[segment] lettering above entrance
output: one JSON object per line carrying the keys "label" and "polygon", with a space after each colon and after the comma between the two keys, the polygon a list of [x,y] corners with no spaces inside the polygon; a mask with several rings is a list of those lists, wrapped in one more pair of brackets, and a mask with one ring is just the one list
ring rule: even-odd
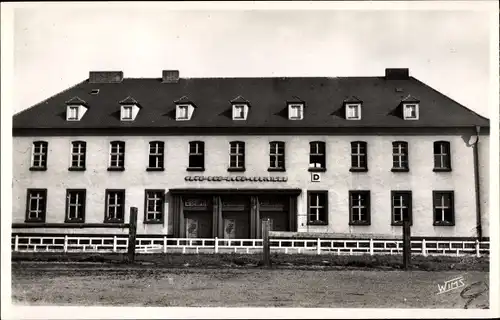
{"label": "lettering above entrance", "polygon": [[208,209],[210,205],[209,201],[207,199],[199,198],[188,198],[186,199],[185,199],[183,204],[185,209],[188,210],[201,210]]}
{"label": "lettering above entrance", "polygon": [[258,182],[287,182],[288,178],[286,177],[256,177],[236,176],[186,176],[184,181],[207,181],[222,182],[220,181],[243,182],[249,181]]}

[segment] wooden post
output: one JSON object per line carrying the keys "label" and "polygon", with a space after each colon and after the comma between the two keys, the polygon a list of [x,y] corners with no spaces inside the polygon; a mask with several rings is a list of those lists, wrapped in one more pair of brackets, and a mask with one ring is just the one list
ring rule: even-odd
{"label": "wooden post", "polygon": [[166,254],[167,252],[167,238],[168,237],[164,236],[163,243],[163,253]]}
{"label": "wooden post", "polygon": [[269,233],[270,227],[270,222],[268,218],[262,220],[262,227],[263,247],[263,260],[264,264],[267,268],[271,266],[270,255]]}
{"label": "wooden post", "polygon": [[115,235],[113,238],[113,252],[116,253],[117,251],[117,238]]}
{"label": "wooden post", "polygon": [[15,237],[14,251],[17,252],[19,247],[19,239],[17,234]]}
{"label": "wooden post", "polygon": [[411,236],[410,225],[410,221],[405,217],[404,221],[403,222],[403,267],[406,271],[410,266],[411,252]]}
{"label": "wooden post", "polygon": [[215,237],[214,248],[214,253],[217,254],[219,250],[218,249],[218,237]]}
{"label": "wooden post", "polygon": [[370,255],[372,255],[373,257],[374,253],[374,244],[373,239],[370,239],[369,245],[369,249]]}
{"label": "wooden post", "polygon": [[68,237],[69,236],[65,235],[64,240],[64,250],[65,254],[67,252],[68,244]]}
{"label": "wooden post", "polygon": [[128,249],[128,261],[129,263],[133,263],[135,259],[136,238],[137,224],[137,207],[131,207],[130,210],[129,232]]}
{"label": "wooden post", "polygon": [[425,239],[422,239],[422,252],[423,256],[427,256],[426,241]]}
{"label": "wooden post", "polygon": [[320,255],[321,255],[321,241],[319,237],[317,240],[317,254]]}
{"label": "wooden post", "polygon": [[479,240],[476,240],[475,247],[476,251],[476,255],[479,259],[480,255],[480,245]]}

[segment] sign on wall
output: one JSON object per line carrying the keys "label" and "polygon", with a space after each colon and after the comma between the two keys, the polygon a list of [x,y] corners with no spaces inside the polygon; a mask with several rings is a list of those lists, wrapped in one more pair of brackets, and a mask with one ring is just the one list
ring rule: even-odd
{"label": "sign on wall", "polygon": [[314,182],[320,182],[321,180],[321,174],[316,172],[311,172],[311,181]]}
{"label": "sign on wall", "polygon": [[197,238],[198,236],[198,220],[187,218],[186,221],[186,234],[187,238]]}
{"label": "sign on wall", "polygon": [[235,239],[236,237],[236,220],[234,219],[224,219],[224,238],[231,239]]}
{"label": "sign on wall", "polygon": [[229,182],[248,182],[246,181],[253,182],[287,182],[288,178],[286,177],[262,177],[230,176],[186,176],[184,181],[199,181],[220,182],[224,181]]}

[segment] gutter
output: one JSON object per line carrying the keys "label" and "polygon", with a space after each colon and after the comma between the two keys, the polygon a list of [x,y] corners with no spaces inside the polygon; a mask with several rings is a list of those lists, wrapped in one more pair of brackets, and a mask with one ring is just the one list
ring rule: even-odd
{"label": "gutter", "polygon": [[480,242],[482,238],[481,212],[480,188],[479,173],[479,163],[478,159],[479,157],[479,153],[478,148],[480,127],[475,125],[476,140],[473,146],[474,170],[475,185],[476,205],[476,225],[477,237]]}

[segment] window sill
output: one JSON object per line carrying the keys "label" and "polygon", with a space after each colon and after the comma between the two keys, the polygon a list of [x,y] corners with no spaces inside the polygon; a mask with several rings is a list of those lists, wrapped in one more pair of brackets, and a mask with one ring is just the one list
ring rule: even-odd
{"label": "window sill", "polygon": [[244,166],[243,168],[228,168],[227,171],[230,172],[244,172],[245,170]]}
{"label": "window sill", "polygon": [[[392,221],[391,226],[401,226],[402,228],[403,224],[402,222],[393,222]],[[410,222],[410,226],[412,226],[412,222]]]}
{"label": "window sill", "polygon": [[65,220],[64,224],[65,223],[70,224],[82,223],[84,223],[86,222],[82,219],[78,219],[80,220]]}
{"label": "window sill", "polygon": [[68,171],[84,171],[87,169],[84,167],[70,167],[69,166]]}
{"label": "window sill", "polygon": [[268,168],[268,172],[286,172],[286,169],[284,168]]}
{"label": "window sill", "polygon": [[36,224],[36,223],[40,224],[44,224],[45,222],[45,220],[25,220],[24,223],[32,223]]}
{"label": "window sill", "polygon": [[434,221],[433,225],[436,226],[455,226],[455,223],[453,222],[440,222]]}
{"label": "window sill", "polygon": [[362,226],[367,226],[371,225],[371,223],[367,221],[351,221],[350,220],[349,225],[353,225],[353,226],[357,225]]}
{"label": "window sill", "polygon": [[150,220],[148,221],[143,221],[143,224],[146,224],[157,225],[165,223],[162,221],[153,220]]}
{"label": "window sill", "polygon": [[326,172],[326,168],[308,168],[308,171],[311,172]]}
{"label": "window sill", "polygon": [[48,169],[45,167],[30,167],[29,170],[32,171],[45,171]]}
{"label": "window sill", "polygon": [[368,170],[368,168],[350,168],[349,171],[352,172],[367,172]]}
{"label": "window sill", "polygon": [[123,167],[111,167],[106,170],[108,171],[123,171],[126,169]]}
{"label": "window sill", "polygon": [[196,172],[200,172],[205,171],[205,168],[204,167],[202,168],[189,167],[185,170],[187,171]]}
{"label": "window sill", "polygon": [[148,168],[150,167],[146,168],[146,171],[163,171],[166,169],[162,168]]}
{"label": "window sill", "polygon": [[110,224],[115,223],[119,223],[123,224],[124,222],[124,220],[104,220],[103,224],[104,222],[105,224],[108,223]]}
{"label": "window sill", "polygon": [[328,222],[320,221],[309,221],[308,220],[307,225],[318,226],[324,226],[328,225]]}
{"label": "window sill", "polygon": [[393,168],[392,167],[391,172],[409,172],[409,168]]}
{"label": "window sill", "polygon": [[433,172],[450,172],[452,171],[451,168],[435,168],[434,167]]}

